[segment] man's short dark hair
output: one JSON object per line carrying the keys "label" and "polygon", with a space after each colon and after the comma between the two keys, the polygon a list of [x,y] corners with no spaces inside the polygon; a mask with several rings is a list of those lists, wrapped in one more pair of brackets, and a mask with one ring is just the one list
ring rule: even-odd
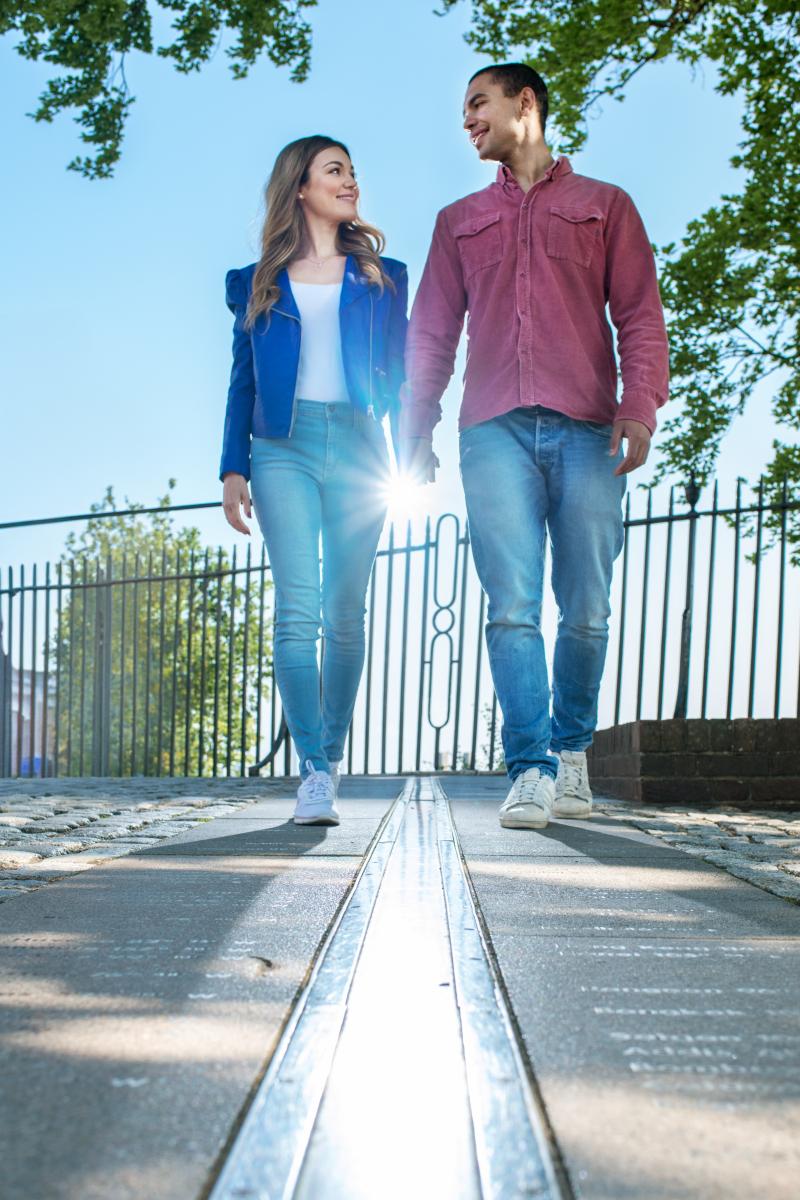
{"label": "man's short dark hair", "polygon": [[544,133],[548,112],[548,94],[545,82],[533,68],[523,63],[508,63],[491,65],[476,71],[470,79],[469,83],[479,76],[486,74],[502,88],[504,95],[510,97],[518,95],[526,86],[533,90],[542,131]]}

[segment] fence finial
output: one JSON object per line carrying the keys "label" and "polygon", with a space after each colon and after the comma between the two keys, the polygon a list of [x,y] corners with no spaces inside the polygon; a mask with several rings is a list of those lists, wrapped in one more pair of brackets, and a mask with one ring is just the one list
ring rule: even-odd
{"label": "fence finial", "polygon": [[697,482],[694,469],[692,469],[689,480],[684,486],[685,500],[692,510],[695,509],[700,498],[701,488]]}

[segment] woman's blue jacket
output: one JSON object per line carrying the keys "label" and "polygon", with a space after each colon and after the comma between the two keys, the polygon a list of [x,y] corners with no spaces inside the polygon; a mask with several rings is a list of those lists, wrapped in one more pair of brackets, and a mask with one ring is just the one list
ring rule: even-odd
{"label": "woman's blue jacket", "polygon": [[[266,318],[261,313],[250,332],[243,325],[256,263],[243,268],[226,272],[226,302],[234,315],[233,356],[225,419],[220,479],[228,472],[236,472],[250,479],[250,436],[277,438],[292,436],[301,333],[300,316],[285,268],[276,276],[281,295]],[[404,376],[403,362],[407,324],[407,270],[403,262],[382,256],[382,266],[397,290],[385,286],[383,292],[362,275],[355,257],[347,255],[340,300],[340,329],[345,376],[351,404],[381,420],[388,411],[396,448],[400,389]]]}

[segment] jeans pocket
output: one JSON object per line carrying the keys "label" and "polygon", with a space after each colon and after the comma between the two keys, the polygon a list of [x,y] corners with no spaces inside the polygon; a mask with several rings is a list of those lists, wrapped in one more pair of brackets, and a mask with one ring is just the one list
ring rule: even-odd
{"label": "jeans pocket", "polygon": [[380,457],[382,465],[388,469],[389,461],[389,455],[387,441],[383,425],[371,416],[359,412],[357,420],[357,430],[365,440]]}
{"label": "jeans pocket", "polygon": [[357,427],[368,437],[374,438],[385,443],[385,435],[382,423],[376,418],[367,413],[357,411]]}
{"label": "jeans pocket", "polygon": [[251,470],[254,472],[278,462],[290,460],[294,447],[290,438],[277,438],[253,437],[251,443]]}
{"label": "jeans pocket", "polygon": [[578,423],[583,426],[589,431],[596,435],[610,441],[613,430],[613,424],[606,424],[587,420],[583,420]]}
{"label": "jeans pocket", "polygon": [[472,443],[475,426],[469,426],[464,429],[459,431],[458,437],[459,453],[459,465],[463,464],[465,459],[473,448]]}

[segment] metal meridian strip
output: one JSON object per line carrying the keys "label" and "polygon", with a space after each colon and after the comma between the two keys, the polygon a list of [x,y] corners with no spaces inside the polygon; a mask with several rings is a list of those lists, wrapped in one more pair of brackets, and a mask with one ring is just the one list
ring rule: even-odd
{"label": "metal meridian strip", "polygon": [[422,781],[432,792],[436,809],[438,845],[452,951],[453,969],[462,1027],[462,1039],[483,1200],[567,1200],[568,1194],[558,1181],[545,1128],[528,1080],[505,1000],[486,945],[465,872],[455,828],[446,796],[437,778]]}
{"label": "metal meridian strip", "polygon": [[411,797],[403,824],[386,868],[347,1001],[347,1013],[296,1188],[293,1200],[482,1200],[469,1099],[436,832],[436,809],[429,786],[424,794]]}
{"label": "metal meridian strip", "polygon": [[222,1170],[207,1200],[288,1200],[293,1192],[333,1060],[345,1014],[347,998],[385,869],[417,782],[409,780],[400,797],[395,801],[363,863],[347,901],[323,945],[310,978],[293,1011]]}

